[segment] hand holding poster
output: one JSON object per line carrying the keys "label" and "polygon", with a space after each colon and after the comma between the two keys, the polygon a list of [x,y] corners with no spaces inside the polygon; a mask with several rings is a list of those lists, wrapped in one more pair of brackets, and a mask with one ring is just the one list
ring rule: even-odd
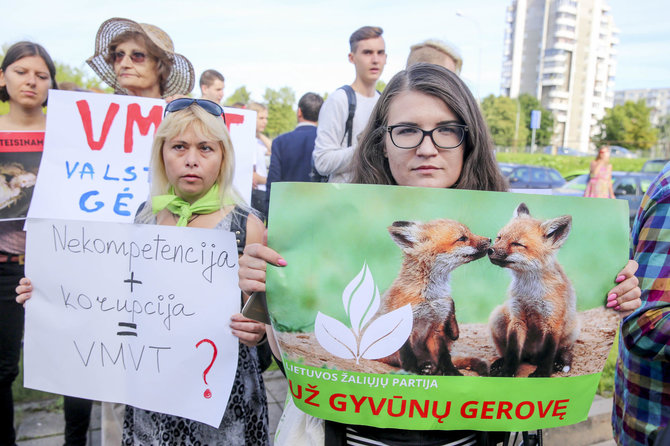
{"label": "hand holding poster", "polygon": [[[268,244],[289,263],[285,268],[269,267],[267,296],[270,315],[279,341],[294,401],[307,414],[344,423],[421,430],[467,429],[508,431],[544,428],[577,423],[586,417],[616,330],[619,315],[603,306],[616,275],[627,262],[628,238],[626,203],[614,200],[590,200],[490,192],[376,186],[279,183],[273,191]],[[295,196],[303,198],[296,206]]]}
{"label": "hand holding poster", "polygon": [[33,296],[27,305],[24,356],[26,387],[97,400],[127,403],[145,409],[182,416],[218,427],[226,407],[236,370],[239,342],[229,328],[230,315],[240,311],[240,293],[237,283],[237,250],[233,234],[226,231],[176,227],[30,219],[28,225],[26,276],[31,278],[34,287]]}
{"label": "hand holding poster", "polygon": [[[149,160],[154,133],[163,119],[164,100],[120,95],[112,95],[50,90],[45,147],[33,201],[28,216],[32,218],[56,218],[100,221],[131,222],[139,205],[147,199],[149,188]],[[224,110],[236,157],[234,183],[244,199],[249,203],[251,192],[253,157],[255,142],[255,112],[230,108]]]}

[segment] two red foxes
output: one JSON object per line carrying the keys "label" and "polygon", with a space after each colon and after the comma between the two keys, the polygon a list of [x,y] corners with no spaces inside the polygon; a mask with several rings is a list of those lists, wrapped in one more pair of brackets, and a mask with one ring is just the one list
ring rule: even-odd
{"label": "two red foxes", "polygon": [[[450,356],[450,345],[460,336],[449,284],[449,274],[457,267],[488,255],[491,263],[512,270],[513,278],[507,302],[495,309],[490,317],[489,325],[494,343],[501,357],[492,364],[490,372],[492,376],[514,376],[521,362],[527,361],[538,366],[532,376],[550,376],[553,371],[562,370],[571,365],[571,348],[579,333],[575,295],[569,280],[554,257],[568,235],[571,227],[571,216],[564,216],[542,222],[530,216],[527,206],[523,203],[518,206],[513,218],[500,232],[492,246],[490,239],[473,234],[464,224],[451,220],[436,220],[424,223],[403,221],[394,223],[388,229],[393,239],[403,251],[404,258],[400,273],[382,298],[381,315],[410,303],[413,311],[413,327],[409,338],[398,352],[380,360],[413,373],[441,375],[460,375]],[[487,374],[488,368],[479,358],[465,358],[464,362],[481,374]]]}

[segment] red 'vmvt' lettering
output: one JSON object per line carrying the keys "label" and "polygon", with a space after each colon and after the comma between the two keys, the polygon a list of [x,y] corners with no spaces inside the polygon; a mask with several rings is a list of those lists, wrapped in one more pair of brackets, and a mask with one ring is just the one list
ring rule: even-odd
{"label": "red 'vmvt' lettering", "polygon": [[226,112],[225,117],[226,125],[229,132],[232,124],[242,124],[244,121],[244,115],[239,114],[227,113]]}
{"label": "red 'vmvt' lettering", "polygon": [[111,103],[108,110],[102,127],[102,130],[99,141],[95,141],[93,137],[91,115],[89,104],[86,100],[81,100],[76,102],[77,107],[80,114],[89,147],[93,150],[101,150],[104,145],[112,123],[120,107],[117,103]]}
{"label": "red 'vmvt' lettering", "polygon": [[139,104],[129,104],[127,112],[126,125],[124,140],[124,153],[131,153],[133,148],[133,124],[136,122],[141,135],[147,135],[152,124],[153,124],[155,129],[159,126],[162,120],[163,107],[157,105],[152,108],[147,117],[142,116]]}

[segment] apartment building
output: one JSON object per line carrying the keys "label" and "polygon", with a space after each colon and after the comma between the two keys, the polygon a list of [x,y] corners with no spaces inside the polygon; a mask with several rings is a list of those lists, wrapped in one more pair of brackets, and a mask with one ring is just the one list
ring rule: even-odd
{"label": "apartment building", "polygon": [[607,0],[514,0],[507,10],[501,89],[502,94],[514,98],[526,92],[538,98],[543,106],[554,114],[555,119],[553,145],[572,147],[584,152],[588,151],[591,137],[599,132],[597,123],[604,115],[605,109],[613,106],[616,50],[618,34]]}
{"label": "apartment building", "polygon": [[614,96],[614,105],[622,105],[627,101],[637,102],[638,100],[643,99],[648,107],[651,108],[650,119],[652,125],[657,126],[660,122],[661,117],[670,114],[670,88],[663,88],[661,89],[632,89],[615,91]]}

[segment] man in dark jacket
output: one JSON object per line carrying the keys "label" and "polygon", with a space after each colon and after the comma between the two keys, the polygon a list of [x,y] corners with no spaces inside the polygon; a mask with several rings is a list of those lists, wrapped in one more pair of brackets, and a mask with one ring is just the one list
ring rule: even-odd
{"label": "man in dark jacket", "polygon": [[272,141],[271,158],[267,180],[267,199],[269,203],[271,186],[273,182],[288,181],[296,181],[309,182],[312,168],[312,155],[316,134],[316,128],[319,112],[323,101],[322,97],[314,93],[307,93],[299,99],[297,115],[298,125],[293,131],[280,135]]}

